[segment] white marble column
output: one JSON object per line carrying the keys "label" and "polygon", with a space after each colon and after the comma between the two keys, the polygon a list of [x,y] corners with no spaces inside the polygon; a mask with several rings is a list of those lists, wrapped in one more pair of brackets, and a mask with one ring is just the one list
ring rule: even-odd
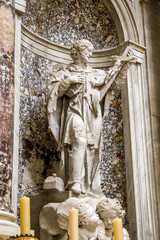
{"label": "white marble column", "polygon": [[136,64],[131,64],[128,73],[126,85],[123,90],[123,103],[124,107],[123,111],[124,115],[124,124],[125,146],[126,173],[127,175],[128,207],[128,217],[130,224],[130,233],[131,239],[143,239],[147,240],[156,239],[158,240],[156,231],[157,227],[157,215],[155,205],[156,198],[155,191],[154,174],[151,138],[151,126],[149,114],[148,86],[145,71],[145,49],[135,44],[131,44],[138,61]]}

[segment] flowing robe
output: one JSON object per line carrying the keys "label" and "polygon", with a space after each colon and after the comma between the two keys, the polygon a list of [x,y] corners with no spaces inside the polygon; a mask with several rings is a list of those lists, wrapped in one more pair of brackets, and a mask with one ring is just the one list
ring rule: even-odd
{"label": "flowing robe", "polygon": [[[100,152],[100,146],[102,122],[102,114],[100,102],[100,89],[104,84],[106,73],[104,70],[93,69],[87,66],[85,70],[74,64],[70,64],[66,69],[56,73],[48,86],[48,117],[51,130],[58,143],[58,147],[61,152],[62,159],[62,163],[61,167],[66,169],[65,173],[66,187],[69,188],[76,182],[81,184],[83,194],[84,193],[91,192],[95,194],[101,193],[99,168]],[[83,77],[83,83],[69,84],[66,79],[71,76],[79,76]]]}

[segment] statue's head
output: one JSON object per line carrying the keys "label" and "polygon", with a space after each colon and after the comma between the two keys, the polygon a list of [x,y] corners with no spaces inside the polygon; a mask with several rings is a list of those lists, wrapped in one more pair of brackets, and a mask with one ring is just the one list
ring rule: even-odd
{"label": "statue's head", "polygon": [[107,198],[100,201],[97,206],[96,211],[99,215],[101,220],[103,221],[105,225],[106,235],[109,236],[112,234],[113,230],[113,220],[117,217],[121,218],[123,219],[125,215],[125,211],[122,208],[119,201],[116,199],[111,199]]}
{"label": "statue's head", "polygon": [[83,227],[87,227],[88,226],[94,229],[95,228],[99,225],[100,221],[98,214],[96,213],[95,212],[91,204],[83,202],[84,203],[79,203],[74,206],[77,210],[78,208],[78,214],[79,226]]}
{"label": "statue's head", "polygon": [[93,47],[92,43],[85,39],[82,39],[77,41],[72,45],[71,50],[71,55],[70,53],[72,60],[73,58],[74,62],[78,61],[80,62],[87,63],[92,55]]}

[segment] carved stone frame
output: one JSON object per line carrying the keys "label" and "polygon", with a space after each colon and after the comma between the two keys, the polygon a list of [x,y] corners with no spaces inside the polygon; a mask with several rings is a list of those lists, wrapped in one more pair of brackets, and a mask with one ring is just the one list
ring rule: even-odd
{"label": "carved stone frame", "polygon": [[[126,83],[124,85],[122,91],[124,124],[125,146],[125,152],[128,192],[128,216],[130,223],[130,228],[129,230],[131,239],[145,240],[149,240],[153,239],[158,240],[158,236],[157,225],[158,227],[156,200],[154,179],[153,162],[151,138],[151,127],[149,113],[149,106],[145,57],[145,48],[140,45],[140,35],[138,31],[138,25],[135,19],[134,14],[129,6],[129,0],[123,0],[119,1],[115,0],[104,0],[104,1],[110,12],[115,23],[118,33],[120,42],[120,46],[106,51],[95,51],[90,64],[93,67],[108,67],[112,64],[109,60],[110,56],[116,54],[121,55],[126,47],[128,46],[132,47],[134,56],[139,60],[136,64],[132,63],[129,69]],[[22,28],[22,45],[28,49],[42,56],[67,65],[71,60],[69,56],[69,48],[56,45],[33,34],[23,27]],[[13,205],[15,205],[15,201],[13,199]]]}

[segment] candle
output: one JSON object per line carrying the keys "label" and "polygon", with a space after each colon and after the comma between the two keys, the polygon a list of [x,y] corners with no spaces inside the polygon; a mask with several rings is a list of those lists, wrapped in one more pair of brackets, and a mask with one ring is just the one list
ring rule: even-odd
{"label": "candle", "polygon": [[73,240],[78,240],[78,210],[74,208],[73,208],[69,210],[69,236],[70,238],[68,239]]}
{"label": "candle", "polygon": [[20,217],[21,233],[22,235],[26,235],[24,234],[30,235],[30,198],[26,197],[24,197],[20,199]]}
{"label": "candle", "polygon": [[113,221],[114,235],[115,240],[123,240],[124,239],[123,236],[123,230],[122,219],[118,218],[115,218]]}

